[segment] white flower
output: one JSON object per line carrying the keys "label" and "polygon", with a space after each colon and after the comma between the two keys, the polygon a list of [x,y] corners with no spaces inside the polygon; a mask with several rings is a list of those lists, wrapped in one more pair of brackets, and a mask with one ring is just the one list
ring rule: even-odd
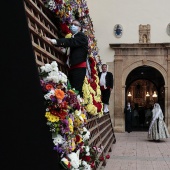
{"label": "white flower", "polygon": [[67,155],[68,157],[71,161],[70,162],[72,167],[76,169],[78,169],[80,164],[80,161],[79,156],[80,150],[77,150],[76,154],[75,152],[71,152],[71,153]]}
{"label": "white flower", "polygon": [[83,123],[84,121],[84,120],[82,116],[81,115],[81,108],[80,110],[76,110],[75,112],[75,116],[76,114]]}
{"label": "white flower", "polygon": [[102,149],[101,148],[97,148],[98,153],[102,153]]}
{"label": "white flower", "polygon": [[58,67],[54,67],[53,70],[54,71],[58,72],[58,70],[59,72]]}
{"label": "white flower", "polygon": [[89,164],[88,165],[86,161],[82,161],[82,165],[84,166],[84,170],[91,170],[91,166]]}
{"label": "white flower", "polygon": [[81,102],[82,104],[83,100],[80,96],[81,95],[77,95],[77,99],[80,104]]}
{"label": "white flower", "polygon": [[52,68],[54,68],[58,67],[58,65],[56,61],[53,61],[51,64]]}
{"label": "white flower", "polygon": [[45,78],[44,76],[43,80],[44,82],[48,82],[49,81],[46,76]]}
{"label": "white flower", "polygon": [[41,66],[40,68],[42,73],[43,72],[45,71],[45,66]]}
{"label": "white flower", "polygon": [[46,80],[42,79],[47,82],[52,81],[52,77],[48,77],[50,76],[46,77]]}
{"label": "white flower", "polygon": [[64,73],[63,74],[60,70],[58,74],[59,81],[63,82],[61,83],[66,83],[67,81],[67,77]]}
{"label": "white flower", "polygon": [[54,90],[50,90],[45,96],[44,94],[44,98],[47,100],[48,100],[52,99],[49,97],[54,96],[55,92]]}
{"label": "white flower", "polygon": [[58,76],[58,71],[52,71],[47,75],[52,76]]}
{"label": "white flower", "polygon": [[88,152],[90,151],[90,147],[89,146],[85,146],[85,151]]}
{"label": "white flower", "polygon": [[52,139],[54,139],[53,142],[57,147],[58,144],[62,144],[66,141],[65,140],[60,134],[56,134],[58,135],[54,138]]}
{"label": "white flower", "polygon": [[86,152],[86,156],[90,156],[90,152],[88,152],[87,154]]}
{"label": "white flower", "polygon": [[49,64],[45,64],[45,71],[48,72],[52,71],[52,66]]}
{"label": "white flower", "polygon": [[63,76],[60,80],[62,83],[66,83],[67,81],[68,80],[64,77]]}
{"label": "white flower", "polygon": [[44,94],[44,98],[47,100],[50,100],[50,96],[51,96],[48,92],[45,96]]}
{"label": "white flower", "polygon": [[56,6],[54,0],[50,0],[48,3],[50,11],[51,10],[56,9]]}
{"label": "white flower", "polygon": [[57,76],[52,76],[51,78],[54,83],[59,83],[59,77]]}
{"label": "white flower", "polygon": [[81,135],[81,136],[83,139],[83,141],[88,140],[90,137],[90,131],[88,131],[84,126],[82,131],[79,132],[82,134],[85,132],[86,132],[85,135]]}
{"label": "white flower", "polygon": [[54,91],[53,89],[49,91],[50,96],[51,95],[55,95],[55,89]]}

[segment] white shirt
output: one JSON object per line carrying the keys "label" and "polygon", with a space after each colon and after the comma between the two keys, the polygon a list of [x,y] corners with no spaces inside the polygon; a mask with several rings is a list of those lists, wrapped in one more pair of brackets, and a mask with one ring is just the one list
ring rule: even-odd
{"label": "white shirt", "polygon": [[103,72],[101,75],[100,80],[100,86],[106,86],[106,79],[105,79],[107,72]]}

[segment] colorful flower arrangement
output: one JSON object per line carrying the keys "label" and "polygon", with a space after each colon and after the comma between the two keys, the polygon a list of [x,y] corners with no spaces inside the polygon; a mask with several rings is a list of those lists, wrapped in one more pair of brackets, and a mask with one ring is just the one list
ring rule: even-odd
{"label": "colorful flower arrangement", "polygon": [[[98,166],[99,162],[109,158],[109,155],[104,157],[101,153],[103,148],[99,148],[95,146],[89,146],[88,141],[90,137],[90,132],[86,127],[87,121],[88,107],[85,106],[87,105],[85,102],[77,93],[74,89],[72,89],[67,80],[67,76],[65,74],[58,70],[58,66],[55,60],[50,64],[46,64],[40,68],[41,85],[44,96],[45,101],[46,109],[45,117],[47,118],[47,124],[49,127],[51,132],[54,145],[54,150],[59,154],[61,159],[60,162],[65,169],[72,170],[85,170],[85,169],[89,170],[94,169]],[[94,113],[97,113],[96,109]],[[93,90],[91,93],[94,94]]]}
{"label": "colorful flower arrangement", "polygon": [[[101,99],[101,93],[99,85],[98,72],[98,66],[102,64],[101,63],[100,57],[98,54],[97,42],[95,39],[93,27],[89,14],[89,11],[86,0],[44,0],[44,5],[45,3],[46,7],[53,11],[55,16],[59,18],[60,22],[60,28],[66,39],[71,37],[71,33],[69,29],[70,23],[71,23],[73,19],[78,19],[81,23],[83,26],[83,32],[87,35],[88,39],[88,57],[89,61],[88,72],[87,76],[84,82],[83,91],[84,95],[83,96],[86,106],[86,108],[89,114],[94,115],[98,115],[100,118],[103,114],[103,105]],[[64,52],[65,51],[69,52],[69,50],[65,50],[62,46],[61,50]]]}

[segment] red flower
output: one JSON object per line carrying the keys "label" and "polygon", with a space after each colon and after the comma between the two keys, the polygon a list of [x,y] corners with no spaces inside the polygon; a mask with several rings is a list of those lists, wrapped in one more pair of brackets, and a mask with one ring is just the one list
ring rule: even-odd
{"label": "red flower", "polygon": [[90,156],[86,156],[86,155],[82,157],[82,160],[89,162],[90,162],[91,158]]}
{"label": "red flower", "polygon": [[88,162],[90,162],[91,158],[90,156],[85,156],[85,160]]}
{"label": "red flower", "polygon": [[58,116],[61,120],[65,119],[68,114],[67,112],[61,109],[58,111],[54,109],[55,110],[50,110],[50,113],[54,115],[54,116]]}
{"label": "red flower", "polygon": [[102,155],[99,159],[100,161],[104,161],[104,157]]}
{"label": "red flower", "polygon": [[65,119],[68,114],[65,110],[64,112],[62,109],[60,111],[56,113],[56,116],[60,117],[61,120]]}
{"label": "red flower", "polygon": [[82,142],[81,141],[80,146],[83,146],[84,144],[84,142]]}
{"label": "red flower", "polygon": [[89,10],[85,10],[85,13],[88,14],[89,12]]}
{"label": "red flower", "polygon": [[90,83],[91,86],[94,91],[96,90],[97,86],[98,85],[94,82]]}
{"label": "red flower", "polygon": [[93,162],[90,164],[92,169],[95,167],[95,163]]}
{"label": "red flower", "polygon": [[101,112],[102,106],[103,105],[99,102],[97,102],[94,100],[94,96],[93,99],[93,105],[97,107],[97,112]]}
{"label": "red flower", "polygon": [[79,143],[81,138],[80,137],[79,135],[76,135],[76,142]]}
{"label": "red flower", "polygon": [[60,105],[60,108],[65,109],[69,108],[68,107],[68,103],[65,101],[64,101],[58,105]]}
{"label": "red flower", "polygon": [[94,69],[91,70],[91,71],[93,75],[96,74],[96,70]]}
{"label": "red flower", "polygon": [[61,23],[60,25],[61,29],[64,34],[68,34],[71,33],[71,32],[66,24],[67,23]]}
{"label": "red flower", "polygon": [[106,159],[109,159],[110,157],[110,155],[106,155]]}
{"label": "red flower", "polygon": [[51,84],[47,84],[46,87],[47,90],[49,90],[53,89],[53,86]]}
{"label": "red flower", "polygon": [[71,163],[69,162],[67,166],[70,170],[71,167]]}

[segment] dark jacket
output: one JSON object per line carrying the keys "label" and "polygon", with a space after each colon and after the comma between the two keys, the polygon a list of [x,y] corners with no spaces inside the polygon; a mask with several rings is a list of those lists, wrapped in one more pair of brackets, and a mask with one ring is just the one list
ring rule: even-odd
{"label": "dark jacket", "polygon": [[[113,88],[113,74],[111,72],[107,72],[106,77],[106,87]],[[100,79],[102,72],[100,72],[99,75],[99,79]]]}
{"label": "dark jacket", "polygon": [[69,57],[70,65],[73,66],[82,62],[86,62],[88,51],[88,40],[86,35],[82,32],[78,32],[78,33],[74,35],[74,38],[65,38],[57,39],[57,45],[54,46],[63,47],[70,47],[70,55]]}

